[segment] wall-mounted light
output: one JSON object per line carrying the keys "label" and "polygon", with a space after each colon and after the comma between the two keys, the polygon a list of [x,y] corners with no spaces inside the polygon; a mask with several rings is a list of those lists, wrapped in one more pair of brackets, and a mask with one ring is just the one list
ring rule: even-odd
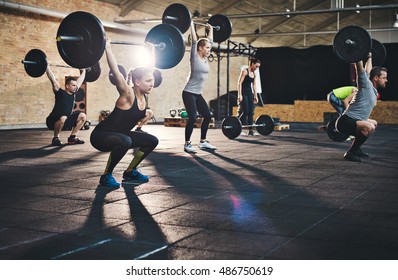
{"label": "wall-mounted light", "polygon": [[[360,5],[358,4],[356,4],[356,8],[360,8]],[[358,10],[354,11],[358,14],[360,13],[360,10]]]}
{"label": "wall-mounted light", "polygon": [[[290,9],[287,8],[285,9],[286,13],[290,13]],[[285,16],[288,18],[290,18],[290,15],[288,14]]]}

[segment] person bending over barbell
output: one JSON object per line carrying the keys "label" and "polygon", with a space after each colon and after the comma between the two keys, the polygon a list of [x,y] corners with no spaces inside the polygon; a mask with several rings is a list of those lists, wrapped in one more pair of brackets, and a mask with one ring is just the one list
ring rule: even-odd
{"label": "person bending over barbell", "polygon": [[[97,125],[91,134],[90,140],[93,147],[104,152],[110,152],[109,158],[104,172],[100,179],[100,185],[113,188],[118,188],[121,184],[116,181],[112,174],[113,170],[128,151],[129,149],[138,148],[135,153],[131,162],[123,174],[124,182],[148,182],[149,176],[143,174],[137,170],[137,166],[155,149],[158,144],[158,139],[154,136],[148,133],[137,132],[132,130],[140,120],[144,119],[146,114],[146,106],[145,95],[151,93],[154,86],[154,82],[153,69],[145,67],[138,67],[128,72],[127,82],[119,71],[117,62],[113,54],[109,40],[106,43],[105,51],[108,64],[115,76],[115,85],[119,93],[119,97],[116,101],[115,107],[108,117]],[[146,47],[150,48],[154,58],[154,46],[148,43]]]}
{"label": "person bending over barbell", "polygon": [[358,91],[351,101],[349,106],[337,120],[336,123],[336,127],[339,132],[355,136],[355,139],[352,143],[348,151],[344,155],[345,160],[360,162],[362,158],[368,158],[370,155],[362,151],[361,147],[372,133],[374,132],[377,126],[377,122],[369,117],[377,101],[377,88],[382,87],[386,87],[387,79],[387,69],[380,66],[372,67],[372,55],[370,52],[365,66],[364,68],[362,60],[356,63],[358,82]]}
{"label": "person bending over barbell", "polygon": [[72,130],[70,135],[67,140],[68,144],[72,145],[75,144],[84,144],[85,142],[77,137],[77,133],[83,126],[87,118],[85,113],[78,111],[72,112],[75,101],[75,94],[84,81],[86,73],[85,69],[80,70],[80,75],[77,79],[72,77],[68,77],[65,82],[65,90],[62,89],[50,67],[48,63],[46,71],[47,76],[51,82],[53,91],[55,95],[55,101],[53,109],[46,119],[46,124],[49,129],[54,131],[54,136],[51,145],[56,146],[62,146],[63,144],[59,138],[61,130]]}
{"label": "person bending over barbell", "polygon": [[205,100],[202,95],[202,91],[209,72],[208,58],[211,52],[213,36],[213,28],[210,24],[206,24],[206,28],[208,31],[207,38],[201,38],[198,41],[193,21],[191,21],[191,35],[192,41],[190,59],[191,72],[187,83],[183,91],[182,96],[185,108],[188,114],[188,121],[185,128],[185,138],[184,151],[191,153],[195,153],[195,149],[191,144],[190,140],[195,124],[197,112],[203,116],[203,120],[201,126],[201,132],[200,141],[198,145],[199,149],[210,149],[215,151],[216,147],[209,143],[206,139],[208,128],[211,118],[210,110]]}

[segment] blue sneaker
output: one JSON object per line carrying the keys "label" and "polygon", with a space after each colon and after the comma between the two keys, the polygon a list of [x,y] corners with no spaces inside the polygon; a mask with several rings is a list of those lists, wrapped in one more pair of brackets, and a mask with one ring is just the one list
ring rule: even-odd
{"label": "blue sneaker", "polygon": [[102,175],[100,178],[100,185],[111,188],[118,188],[120,187],[120,183],[117,182],[111,173],[109,173]]}
{"label": "blue sneaker", "polygon": [[123,175],[123,179],[127,181],[131,181],[148,182],[149,180],[149,176],[145,175],[144,175],[137,170],[138,169],[132,169],[134,170],[127,172],[128,171],[124,171]]}

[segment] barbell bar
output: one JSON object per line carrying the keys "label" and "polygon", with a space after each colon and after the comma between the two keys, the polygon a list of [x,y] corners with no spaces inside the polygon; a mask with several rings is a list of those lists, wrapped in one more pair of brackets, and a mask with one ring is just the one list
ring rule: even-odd
{"label": "barbell bar", "polygon": [[[82,42],[84,40],[83,37],[79,36],[65,36],[61,35],[56,38],[57,42],[64,41],[78,42]],[[145,43],[126,41],[110,41],[110,44],[130,45],[135,45],[144,46],[145,44]],[[161,49],[159,50],[164,50],[165,46],[166,46],[165,43],[162,42],[158,44],[154,44],[154,47]]]}
{"label": "barbell bar", "polygon": [[[207,26],[206,24],[192,21],[192,16],[189,10],[185,5],[179,3],[175,3],[168,6],[164,11],[162,18],[162,23],[172,25],[179,29],[181,33],[185,33],[190,27],[192,22],[197,25]],[[213,41],[220,43],[226,40],[231,36],[232,30],[232,24],[228,17],[221,14],[217,14],[210,17],[207,23],[213,27]]]}
{"label": "barbell bar", "polygon": [[[69,65],[76,68],[85,68],[95,63],[100,60],[105,50],[106,40],[106,36],[104,28],[100,20],[94,15],[90,13],[82,11],[78,11],[70,14],[63,19],[58,29],[56,37],[57,47],[60,54],[64,61]],[[185,42],[182,34],[176,27],[165,24],[159,24],[151,29],[146,35],[145,42],[149,42],[155,46],[155,64],[156,68],[163,69],[171,68],[178,64],[182,59],[185,53]],[[115,41],[110,40],[112,44],[143,45],[145,43],[137,42]]]}
{"label": "barbell bar", "polygon": [[[31,49],[26,55],[24,59],[20,62],[25,65],[24,66],[26,73],[30,76],[35,78],[40,77],[45,73],[48,65],[55,67],[72,68],[71,66],[65,65],[53,64],[49,64],[46,55],[42,50],[38,49]],[[85,82],[92,82],[96,81],[99,77],[101,73],[99,62],[89,67],[85,68],[87,72],[86,73]]]}
{"label": "barbell bar", "polygon": [[237,117],[231,116],[224,118],[221,125],[223,134],[230,139],[234,139],[240,135],[242,131],[242,128],[249,128],[253,127],[256,128],[257,132],[262,135],[270,135],[273,131],[275,126],[274,121],[270,116],[266,115],[261,115],[256,119],[255,124],[249,125],[242,125],[241,121]]}
{"label": "barbell bar", "polygon": [[[165,16],[165,20],[177,21],[180,20],[178,17],[172,16],[167,16],[169,15]],[[193,20],[193,24],[202,26],[206,27],[207,25],[203,23],[195,22]],[[218,31],[219,29],[220,31],[220,26],[212,26],[214,30]]]}

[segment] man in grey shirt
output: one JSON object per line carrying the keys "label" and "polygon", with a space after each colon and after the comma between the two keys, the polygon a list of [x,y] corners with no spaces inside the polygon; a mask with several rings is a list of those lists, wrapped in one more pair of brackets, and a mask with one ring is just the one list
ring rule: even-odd
{"label": "man in grey shirt", "polygon": [[336,127],[339,132],[355,136],[355,139],[349,149],[344,155],[344,159],[351,161],[361,162],[361,158],[366,158],[370,155],[361,151],[361,147],[372,133],[374,132],[377,126],[377,122],[373,119],[369,119],[371,113],[377,101],[377,87],[385,87],[387,82],[387,68],[377,66],[372,68],[372,56],[370,52],[365,66],[364,68],[362,60],[356,63],[358,82],[358,92],[355,94],[348,107],[338,119],[336,122]]}

